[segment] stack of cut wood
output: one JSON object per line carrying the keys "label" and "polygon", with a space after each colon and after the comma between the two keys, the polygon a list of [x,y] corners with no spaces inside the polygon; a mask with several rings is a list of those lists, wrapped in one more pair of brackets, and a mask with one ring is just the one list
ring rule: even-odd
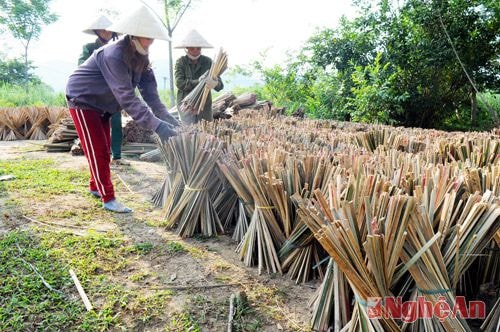
{"label": "stack of cut wood", "polygon": [[232,102],[236,99],[236,96],[231,92],[227,92],[220,95],[213,100],[212,105],[213,114],[223,112],[226,108],[230,106]]}
{"label": "stack of cut wood", "polygon": [[227,119],[231,118],[235,114],[237,114],[239,110],[247,108],[248,109],[255,109],[262,110],[266,112],[272,109],[272,103],[269,101],[257,101],[257,94],[248,92],[240,95],[236,97],[232,92],[228,92],[223,94],[222,94],[215,99],[212,104],[213,115],[215,119]]}
{"label": "stack of cut wood", "polygon": [[231,102],[230,107],[234,108],[235,109],[241,109],[245,108],[250,107],[256,104],[257,100],[257,95],[254,93],[247,92],[240,95],[234,100]]}
{"label": "stack of cut wood", "polygon": [[44,146],[48,152],[66,152],[70,151],[72,146],[74,142],[78,137],[73,121],[69,115],[61,119],[58,123],[54,125],[54,130],[48,141]]}
{"label": "stack of cut wood", "polygon": [[135,121],[128,121],[123,129],[123,140],[125,144],[132,143],[155,143],[153,136],[153,131],[141,128],[137,125]]}

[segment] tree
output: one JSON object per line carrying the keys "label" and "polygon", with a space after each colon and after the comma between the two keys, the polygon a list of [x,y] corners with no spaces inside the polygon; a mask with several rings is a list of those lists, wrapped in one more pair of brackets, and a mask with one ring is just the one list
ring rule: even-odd
{"label": "tree", "polygon": [[[6,59],[4,55],[0,53],[0,83],[6,84],[17,85],[23,85],[25,77],[25,65],[22,59]],[[28,81],[35,84],[40,83],[40,79],[34,75],[30,74],[28,76]],[[31,63],[29,68],[32,68]]]}
{"label": "tree", "polygon": [[[466,107],[472,107],[471,117],[474,121],[476,91],[497,91],[500,84],[498,53],[500,42],[498,35],[500,28],[500,7],[496,0],[354,0],[361,14],[352,20],[343,18],[337,28],[317,31],[306,43],[297,59],[293,59],[275,70],[260,70],[264,77],[267,87],[280,94],[280,99],[288,105],[300,104],[307,107],[308,115],[339,119],[353,119],[359,121],[376,121],[406,126],[443,128],[451,123],[463,127],[468,121],[462,116]],[[469,129],[478,129],[471,120]]]}
{"label": "tree", "polygon": [[31,41],[38,39],[42,30],[43,25],[52,23],[57,20],[57,15],[50,12],[49,7],[51,0],[0,0],[0,24],[8,29],[15,39],[20,41],[24,49],[24,85],[27,90],[28,85],[30,64],[28,58],[28,50]]}
{"label": "tree", "polygon": [[[163,3],[166,22],[166,27],[168,31],[169,37],[172,38],[173,33],[180,21],[183,16],[187,10],[191,5],[192,0],[159,0]],[[176,101],[175,100],[174,87],[173,66],[172,41],[168,41],[169,49],[169,69],[170,91],[170,97],[171,105],[175,105]]]}
{"label": "tree", "polygon": [[498,88],[498,63],[496,63],[499,41],[496,36],[499,28],[498,5],[489,0],[407,0],[396,14],[389,14],[381,11],[378,17],[387,37],[381,43],[386,51],[387,60],[399,69],[400,74],[398,89],[411,95],[402,105],[405,111],[398,120],[405,125],[426,127],[437,126],[445,119],[451,117],[462,107],[475,104],[475,89]]}

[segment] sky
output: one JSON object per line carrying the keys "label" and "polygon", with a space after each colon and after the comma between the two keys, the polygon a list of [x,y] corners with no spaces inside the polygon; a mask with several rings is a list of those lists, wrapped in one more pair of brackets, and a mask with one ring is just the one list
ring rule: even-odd
{"label": "sky", "polygon": [[[174,31],[173,43],[182,39],[190,29],[197,29],[211,45],[215,45],[213,49],[204,49],[203,54],[213,58],[221,46],[228,54],[229,68],[236,65],[244,66],[256,60],[262,60],[262,54],[266,54],[265,63],[270,65],[286,61],[287,53],[298,50],[317,28],[336,27],[342,14],[352,18],[355,11],[351,6],[351,0],[310,0],[306,1],[290,0],[193,0],[191,8],[187,11]],[[98,15],[104,9],[116,14],[116,19],[141,5],[140,0],[52,0],[51,11],[59,15],[58,21],[44,27],[40,38],[32,43],[28,51],[29,58],[37,68],[34,72],[57,91],[63,91],[66,79],[76,67],[78,58],[85,43],[91,42],[96,38],[82,32]],[[150,49],[150,56],[160,87],[167,73],[168,63],[168,42],[156,40]],[[2,36],[3,52],[10,56],[21,56],[22,52],[19,41],[13,40],[5,32]],[[163,17],[162,0],[144,0]],[[174,60],[184,54],[183,49],[174,49]]]}

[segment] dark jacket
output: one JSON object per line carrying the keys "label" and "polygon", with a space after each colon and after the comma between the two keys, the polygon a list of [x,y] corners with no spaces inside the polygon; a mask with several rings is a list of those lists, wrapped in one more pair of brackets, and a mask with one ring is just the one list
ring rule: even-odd
{"label": "dark jacket", "polygon": [[80,65],[91,56],[94,51],[101,47],[105,45],[105,43],[99,38],[97,38],[95,42],[86,44],[83,47],[82,53],[81,54],[78,60],[78,65]]}
{"label": "dark jacket", "polygon": [[[201,55],[197,62],[193,63],[186,54],[178,59],[175,66],[175,83],[177,87],[177,105],[179,106],[181,102],[196,86],[199,82],[199,77],[210,69],[212,61],[208,56]],[[198,116],[195,115],[179,112],[182,120],[186,123],[195,123],[202,119],[209,121],[213,121],[212,104],[211,92],[207,98],[205,106]],[[219,77],[219,83],[215,88],[216,92],[222,90],[224,86],[222,81]]]}
{"label": "dark jacket", "polygon": [[[69,78],[66,88],[66,96],[69,107],[87,110],[95,110],[101,113],[113,114],[123,109],[136,121],[138,125],[146,129],[155,130],[163,120],[175,125],[177,121],[168,112],[158,95],[156,80],[148,58],[137,53],[130,43],[130,39],[127,35],[125,38],[100,48],[93,53],[90,58],[77,68]],[[144,101],[139,98],[134,91],[138,88]]]}

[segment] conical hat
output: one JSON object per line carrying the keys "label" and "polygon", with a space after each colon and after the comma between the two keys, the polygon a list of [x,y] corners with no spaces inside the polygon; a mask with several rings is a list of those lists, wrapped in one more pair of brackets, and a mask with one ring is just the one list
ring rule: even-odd
{"label": "conical hat", "polygon": [[108,28],[106,29],[118,33],[132,35],[132,36],[149,38],[166,40],[169,41],[168,32],[164,25],[161,21],[151,10],[144,6],[141,6],[127,16],[121,19]]}
{"label": "conical hat", "polygon": [[199,47],[204,48],[213,48],[213,46],[206,41],[201,35],[200,33],[193,29],[173,48]]}
{"label": "conical hat", "polygon": [[102,15],[99,17],[88,26],[83,32],[89,34],[95,35],[94,30],[98,30],[105,29],[109,31],[108,28],[112,23],[105,15]]}

